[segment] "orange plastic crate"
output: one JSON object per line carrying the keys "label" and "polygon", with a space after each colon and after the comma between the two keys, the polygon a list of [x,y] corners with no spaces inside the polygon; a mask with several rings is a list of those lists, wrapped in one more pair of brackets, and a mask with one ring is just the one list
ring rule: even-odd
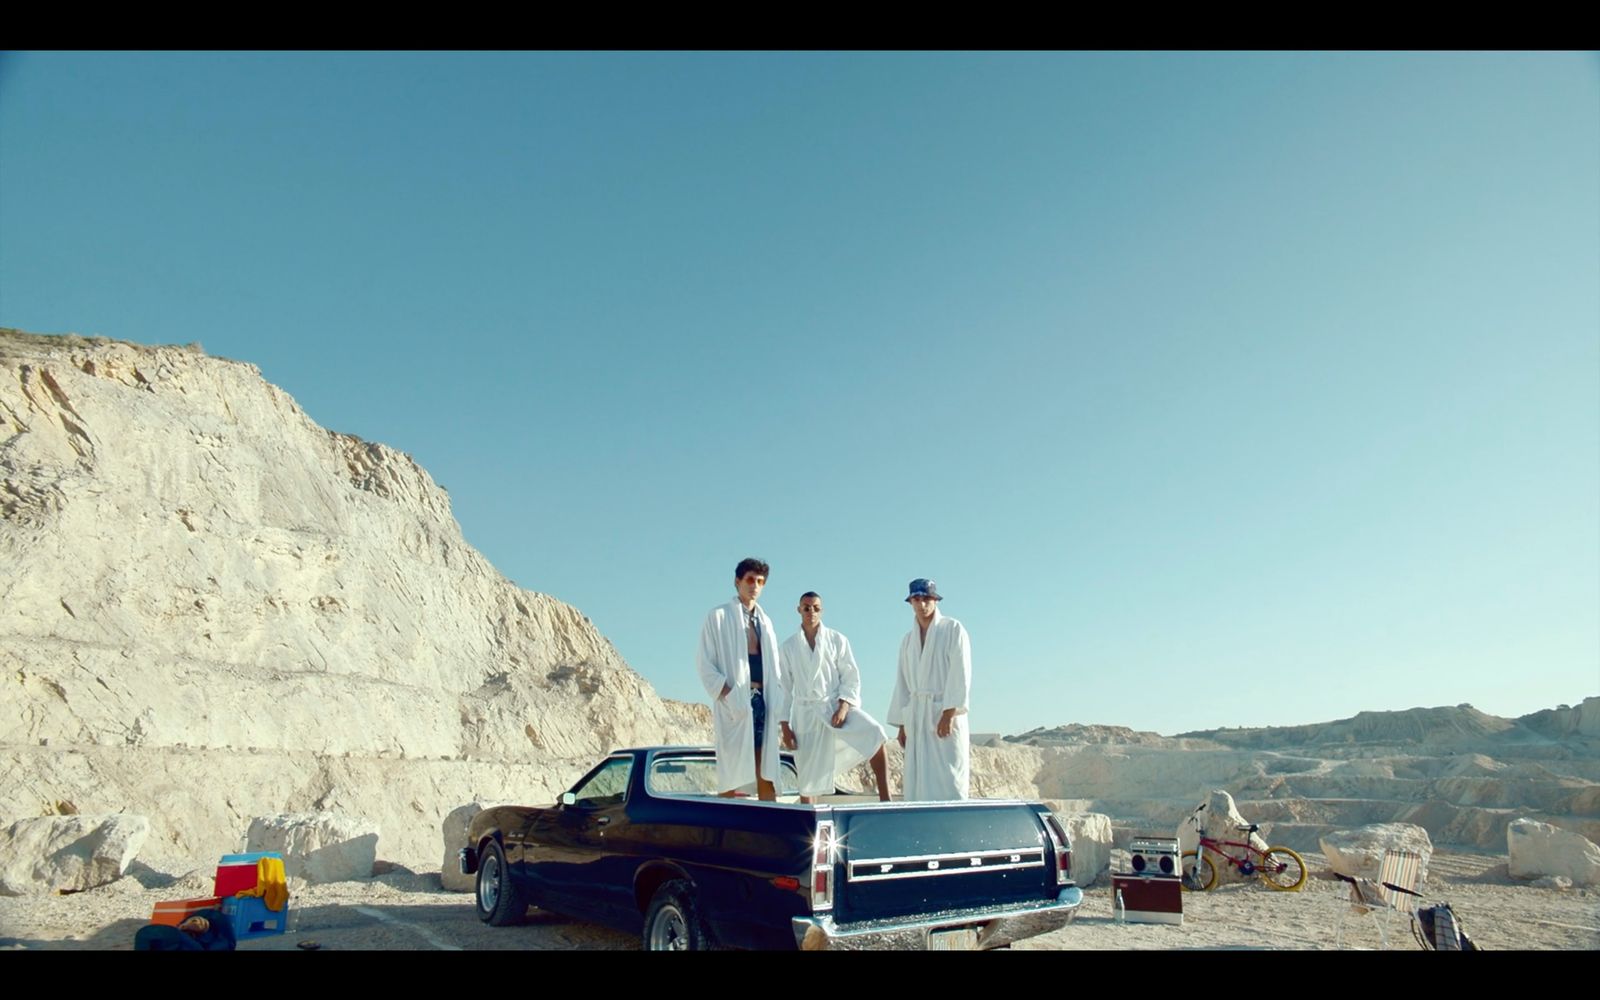
{"label": "orange plastic crate", "polygon": [[201,898],[157,903],[152,916],[151,923],[161,925],[176,926],[189,916],[200,910],[220,908],[221,900],[217,897]]}

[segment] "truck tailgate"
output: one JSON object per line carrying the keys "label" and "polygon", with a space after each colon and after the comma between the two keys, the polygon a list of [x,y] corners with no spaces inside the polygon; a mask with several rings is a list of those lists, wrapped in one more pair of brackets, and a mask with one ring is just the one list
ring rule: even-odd
{"label": "truck tailgate", "polygon": [[1023,802],[972,801],[886,808],[841,805],[834,810],[840,847],[833,918],[842,923],[871,921],[929,912],[986,908],[998,904],[1050,901],[1057,895],[1054,857],[1041,820],[1032,805]]}

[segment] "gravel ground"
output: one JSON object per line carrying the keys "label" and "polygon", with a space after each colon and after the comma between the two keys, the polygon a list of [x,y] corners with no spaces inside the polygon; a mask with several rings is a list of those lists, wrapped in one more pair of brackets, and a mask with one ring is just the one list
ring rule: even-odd
{"label": "gravel ground", "polygon": [[[442,890],[437,872],[398,870],[366,880],[320,885],[293,883],[290,928],[284,935],[240,942],[245,951],[608,950],[639,950],[637,937],[533,909],[519,926],[492,929],[476,920],[470,895]],[[1078,918],[1064,930],[1019,943],[1015,950],[1332,949],[1349,886],[1332,878],[1321,854],[1304,855],[1312,875],[1301,892],[1278,893],[1250,884],[1185,895],[1183,925],[1115,924],[1108,876],[1089,888]],[[1423,892],[1428,901],[1450,901],[1468,933],[1486,949],[1600,950],[1600,890],[1538,888],[1509,878],[1503,856],[1436,851]],[[176,876],[136,864],[127,876],[110,885],[66,896],[0,897],[0,950],[131,950],[134,933],[146,923],[156,901],[206,896],[212,873],[207,868]],[[1364,916],[1347,920],[1345,947],[1379,948],[1376,919]],[[1419,950],[1402,919],[1393,923],[1387,946],[1395,950]],[[1126,857],[1114,851],[1114,865]]]}

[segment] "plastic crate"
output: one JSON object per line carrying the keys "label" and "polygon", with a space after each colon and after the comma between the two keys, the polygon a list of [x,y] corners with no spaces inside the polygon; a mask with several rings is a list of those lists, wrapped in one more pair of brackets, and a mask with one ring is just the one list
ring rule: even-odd
{"label": "plastic crate", "polygon": [[161,902],[156,903],[150,923],[158,925],[176,926],[189,916],[200,910],[220,908],[221,899],[214,897]]}
{"label": "plastic crate", "polygon": [[263,858],[273,858],[282,859],[278,852],[255,852],[249,853],[224,855],[220,860],[217,868],[213,891],[215,896],[222,898],[234,896],[240,892],[254,889],[257,884],[258,862]]}
{"label": "plastic crate", "polygon": [[287,929],[290,903],[286,902],[283,910],[275,911],[268,909],[263,899],[256,897],[230,897],[222,900],[222,910],[231,920],[236,940],[242,940],[284,934]]}

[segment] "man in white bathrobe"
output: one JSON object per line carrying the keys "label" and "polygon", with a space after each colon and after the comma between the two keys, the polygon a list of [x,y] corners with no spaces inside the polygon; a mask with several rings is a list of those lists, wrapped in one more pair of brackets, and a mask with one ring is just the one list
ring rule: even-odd
{"label": "man in white bathrobe", "polygon": [[910,582],[907,600],[912,606],[916,625],[902,641],[894,692],[887,722],[899,727],[897,740],[905,750],[903,796],[906,801],[933,801],[967,799],[969,786],[970,754],[967,718],[971,671],[970,641],[960,622],[939,614],[940,595],[933,580],[919,578]]}
{"label": "man in white bathrobe", "polygon": [[890,801],[885,752],[887,733],[877,721],[860,708],[860,674],[848,640],[843,634],[822,625],[823,605],[819,594],[809,591],[800,598],[801,629],[784,642],[781,652],[784,714],[780,718],[784,747],[794,751],[801,803],[814,803],[817,797],[834,791],[836,774],[870,759],[881,801]]}
{"label": "man in white bathrobe", "polygon": [[703,626],[697,656],[698,675],[711,699],[720,794],[731,798],[742,787],[754,783],[761,800],[776,801],[776,789],[772,779],[780,773],[781,763],[777,721],[781,710],[781,672],[779,646],[771,622],[756,602],[766,582],[769,566],[759,559],[747,558],[738,563],[735,573],[736,600],[710,611]]}

